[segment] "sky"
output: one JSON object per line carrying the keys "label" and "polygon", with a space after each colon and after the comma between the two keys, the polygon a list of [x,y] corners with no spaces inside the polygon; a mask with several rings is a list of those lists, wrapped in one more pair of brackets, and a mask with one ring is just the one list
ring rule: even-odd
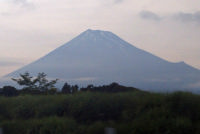
{"label": "sky", "polygon": [[200,69],[200,6],[200,1],[196,0],[83,0],[12,0],[0,0],[0,76],[5,75],[23,66],[32,62],[45,55],[56,48],[66,43],[87,29],[102,30],[111,31],[133,45],[171,62],[179,62],[183,61],[199,69]]}

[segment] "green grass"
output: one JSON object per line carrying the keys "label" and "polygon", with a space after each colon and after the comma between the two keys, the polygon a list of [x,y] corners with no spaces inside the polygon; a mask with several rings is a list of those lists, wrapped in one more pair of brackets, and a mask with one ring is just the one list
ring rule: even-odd
{"label": "green grass", "polygon": [[189,93],[179,92],[168,94],[151,93],[139,91],[132,91],[134,92],[112,93],[100,93],[82,92],[71,95],[26,95],[15,97],[0,97],[0,125],[4,130],[4,134],[68,134],[102,134],[105,127],[113,127],[117,129],[118,134],[192,134],[200,134],[200,96]]}

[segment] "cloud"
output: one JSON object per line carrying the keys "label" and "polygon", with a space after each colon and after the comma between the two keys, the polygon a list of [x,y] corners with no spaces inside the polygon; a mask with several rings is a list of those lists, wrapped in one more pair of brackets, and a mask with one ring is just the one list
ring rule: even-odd
{"label": "cloud", "polygon": [[184,22],[196,22],[200,23],[200,11],[197,11],[193,13],[181,12],[177,12],[172,14],[168,14],[163,16],[162,17],[155,13],[150,11],[144,10],[145,11],[141,11],[139,14],[139,16],[143,19],[150,20],[159,21],[164,19],[171,20],[179,21]]}
{"label": "cloud", "polygon": [[0,61],[0,66],[12,66],[23,65],[23,63],[19,62],[5,61]]}
{"label": "cloud", "polygon": [[26,63],[24,59],[20,58],[3,57],[0,57],[0,77],[5,75],[13,71],[13,70],[17,70],[16,69],[25,65],[26,65]]}
{"label": "cloud", "polygon": [[141,11],[139,14],[140,17],[144,19],[158,21],[160,21],[162,18],[158,15],[157,14],[150,11],[144,10],[145,11]]}
{"label": "cloud", "polygon": [[114,0],[115,5],[116,4],[121,3],[125,0]]}
{"label": "cloud", "polygon": [[[3,2],[2,0],[2,5],[0,7],[0,15],[5,16],[11,16],[21,14],[27,13],[27,11],[31,11],[35,9],[36,7],[34,3],[27,0],[4,0]],[[1,8],[2,6],[2,10]]]}
{"label": "cloud", "polygon": [[6,58],[2,58],[1,60],[0,58],[0,67],[4,67],[9,66],[7,67],[16,66],[24,65],[24,63],[20,61],[19,60],[19,59]]}
{"label": "cloud", "polygon": [[180,12],[174,15],[173,18],[177,20],[179,20],[183,22],[200,22],[200,11],[196,11],[198,12],[190,13]]}
{"label": "cloud", "polygon": [[[101,5],[104,4],[102,5],[107,5],[111,6],[123,3],[123,2],[127,0],[102,0],[100,1]],[[97,0],[97,1],[98,1],[99,0]]]}
{"label": "cloud", "polygon": [[15,4],[19,4],[24,6],[28,6],[34,4],[32,3],[27,0],[11,0],[11,2]]}
{"label": "cloud", "polygon": [[12,0],[14,3],[19,4],[25,4],[29,2],[26,0]]}
{"label": "cloud", "polygon": [[14,5],[22,7],[20,8],[34,9],[35,7],[34,3],[29,1],[30,0],[10,0],[8,1]]}
{"label": "cloud", "polygon": [[10,66],[23,65],[23,63],[17,62],[4,61],[0,61],[0,66]]}

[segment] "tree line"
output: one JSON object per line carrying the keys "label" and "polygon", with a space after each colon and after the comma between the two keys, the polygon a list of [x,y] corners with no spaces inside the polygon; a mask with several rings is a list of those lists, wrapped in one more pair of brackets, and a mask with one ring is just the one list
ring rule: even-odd
{"label": "tree line", "polygon": [[41,95],[44,94],[42,95],[52,94],[50,95],[57,94],[74,94],[78,92],[106,92],[111,93],[122,92],[133,91],[137,91],[138,89],[131,87],[127,87],[117,84],[119,83],[114,82],[109,85],[98,86],[90,85],[89,85],[86,87],[79,88],[79,86],[77,85],[71,85],[66,82],[63,86],[61,90],[58,90],[55,86],[56,82],[57,84],[58,79],[53,80],[49,80],[45,77],[48,76],[44,73],[38,73],[37,77],[33,78],[35,77],[31,76],[28,72],[23,73],[25,74],[20,74],[20,78],[12,78],[12,80],[16,82],[16,83],[24,88],[20,89],[16,89],[15,87],[11,86],[5,86],[2,88],[0,88],[0,95],[9,97],[16,96],[23,94]]}

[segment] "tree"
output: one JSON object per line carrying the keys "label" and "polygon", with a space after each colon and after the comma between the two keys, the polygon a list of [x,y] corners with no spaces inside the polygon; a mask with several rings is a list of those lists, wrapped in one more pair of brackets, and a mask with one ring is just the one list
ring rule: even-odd
{"label": "tree", "polygon": [[3,95],[3,90],[4,89],[0,88],[0,95]]}
{"label": "tree", "polygon": [[79,88],[78,85],[75,85],[71,87],[72,89],[72,94],[76,93],[76,91],[77,93]]}
{"label": "tree", "polygon": [[47,91],[54,88],[56,87],[54,86],[58,80],[59,79],[53,80],[52,80],[49,82],[46,78],[47,75],[44,73],[38,73],[38,75],[36,79],[35,80],[38,84],[37,89],[38,89],[42,91]]}
{"label": "tree", "polygon": [[22,77],[17,79],[13,78],[10,78],[14,81],[17,82],[20,86],[24,86],[24,89],[28,89],[31,90],[36,88],[36,85],[35,85],[37,81],[37,79],[32,80],[33,77],[31,76],[30,75],[28,72],[23,73],[25,74],[20,74],[20,77]]}
{"label": "tree", "polygon": [[61,91],[62,93],[67,94],[71,94],[72,93],[71,89],[72,91],[72,87],[67,83],[65,83]]}
{"label": "tree", "polygon": [[72,86],[67,83],[65,83],[61,91],[62,93],[67,94],[73,94],[77,92],[78,92],[79,87],[77,86],[79,85],[72,85]]}
{"label": "tree", "polygon": [[20,77],[22,77],[17,79],[13,78],[11,79],[19,84],[19,85],[25,87],[22,89],[33,90],[38,90],[46,92],[47,91],[55,87],[55,85],[58,80],[59,79],[49,81],[49,80],[46,79],[46,76],[48,76],[44,73],[38,73],[37,77],[35,78],[34,78],[31,76],[30,75],[28,72],[23,73],[25,74],[20,74]]}
{"label": "tree", "polygon": [[9,97],[13,96],[17,96],[18,94],[18,93],[17,89],[11,86],[4,86],[2,90],[3,95]]}

